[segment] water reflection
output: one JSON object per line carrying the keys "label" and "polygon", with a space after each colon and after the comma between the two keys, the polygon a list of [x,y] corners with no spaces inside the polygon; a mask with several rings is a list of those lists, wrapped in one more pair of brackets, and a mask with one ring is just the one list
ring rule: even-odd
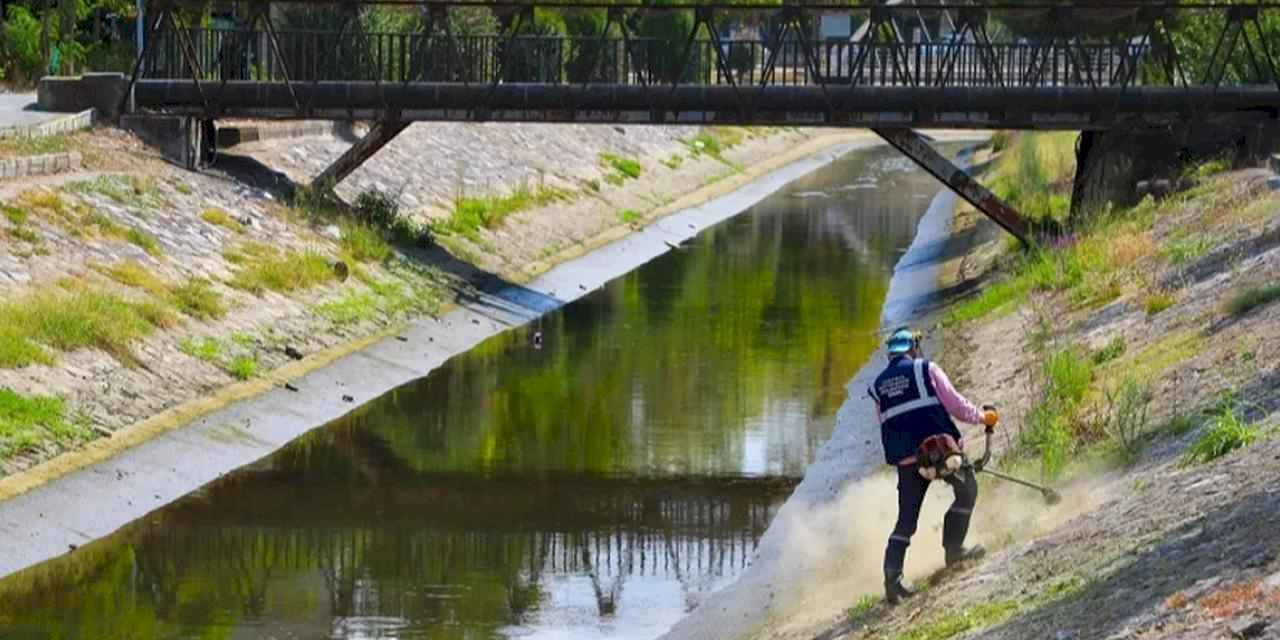
{"label": "water reflection", "polygon": [[503,638],[652,638],[749,564],[756,542],[830,430],[848,380],[878,343],[875,333],[890,268],[909,238],[933,183],[883,151],[854,155],[795,183],[726,224],[531,326],[496,337],[416,383],[405,386],[280,451],[95,544],[0,582],[0,637],[9,638]]}

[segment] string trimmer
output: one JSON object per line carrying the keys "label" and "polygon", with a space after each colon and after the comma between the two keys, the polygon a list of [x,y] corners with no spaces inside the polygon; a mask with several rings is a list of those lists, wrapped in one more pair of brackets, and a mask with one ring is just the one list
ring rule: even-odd
{"label": "string trimmer", "polygon": [[[1048,505],[1055,505],[1061,501],[1061,495],[1053,489],[986,468],[990,460],[992,449],[991,441],[994,430],[994,426],[986,426],[985,431],[985,449],[982,457],[973,464],[974,472],[980,472],[1039,491]],[[993,408],[988,405],[984,409]]]}

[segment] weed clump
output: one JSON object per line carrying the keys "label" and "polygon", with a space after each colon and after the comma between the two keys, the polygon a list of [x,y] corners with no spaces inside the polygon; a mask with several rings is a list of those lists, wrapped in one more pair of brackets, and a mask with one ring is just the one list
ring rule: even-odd
{"label": "weed clump", "polygon": [[1252,310],[1280,299],[1280,283],[1254,287],[1237,293],[1227,302],[1226,309],[1231,316],[1238,317],[1243,316]]}
{"label": "weed clump", "polygon": [[42,440],[51,437],[53,442],[59,446],[69,446],[88,439],[91,433],[83,421],[68,419],[65,401],[61,397],[39,396],[26,397],[6,388],[0,388],[0,459],[5,459],[33,448]]}
{"label": "weed clump", "polygon": [[391,247],[377,230],[365,224],[351,224],[343,228],[341,238],[341,245],[346,253],[354,260],[358,262],[382,262],[392,257],[393,251]]}
{"label": "weed clump", "polygon": [[638,222],[642,219],[642,215],[638,211],[630,209],[619,211],[618,217],[623,223],[632,224]]}
{"label": "weed clump", "polygon": [[227,213],[226,211],[219,208],[208,208],[201,212],[200,218],[206,222],[213,225],[222,227],[238,234],[244,233],[245,229],[242,224]]}
{"label": "weed clump", "polygon": [[1257,426],[1243,422],[1234,409],[1229,407],[1223,409],[1213,420],[1208,429],[1189,446],[1183,458],[1183,466],[1209,462],[1235,450],[1252,444],[1260,436]]}
{"label": "weed clump", "polygon": [[154,257],[158,257],[163,254],[154,236],[147,231],[134,227],[130,227],[126,233],[126,239],[132,244],[140,248],[149,255]]}
{"label": "weed clump", "polygon": [[95,291],[81,285],[67,289],[46,289],[0,306],[0,366],[19,367],[34,363],[52,364],[53,359],[44,348],[50,348],[66,351],[89,347],[102,349],[128,365],[135,364],[129,346],[133,341],[150,334],[157,326],[163,326],[164,318],[153,304],[130,302],[114,294]]}
{"label": "weed clump", "polygon": [[226,256],[229,261],[236,262],[242,265],[229,284],[234,287],[259,296],[267,291],[286,294],[316,286],[335,278],[327,257],[314,251],[282,253],[264,245],[247,245],[240,247],[241,251],[231,252]]}
{"label": "weed clump", "polygon": [[491,229],[498,228],[508,216],[522,210],[546,205],[559,200],[568,200],[571,196],[570,192],[560,188],[541,186],[534,188],[524,184],[508,195],[473,198],[469,197],[459,197],[455,202],[454,210],[449,217],[440,227],[442,231],[458,234],[474,240],[478,238],[480,228]]}
{"label": "weed clump", "polygon": [[172,289],[172,298],[178,309],[190,316],[200,319],[220,319],[226,315],[227,309],[222,300],[222,295],[214,289],[210,281],[203,278],[192,278]]}

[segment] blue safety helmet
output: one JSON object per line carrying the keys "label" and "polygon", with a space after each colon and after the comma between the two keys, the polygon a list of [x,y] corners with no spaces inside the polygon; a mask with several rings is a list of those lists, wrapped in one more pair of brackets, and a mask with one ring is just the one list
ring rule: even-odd
{"label": "blue safety helmet", "polygon": [[886,343],[887,349],[889,355],[897,355],[906,353],[918,345],[921,336],[916,332],[908,328],[904,327],[896,330],[894,332]]}

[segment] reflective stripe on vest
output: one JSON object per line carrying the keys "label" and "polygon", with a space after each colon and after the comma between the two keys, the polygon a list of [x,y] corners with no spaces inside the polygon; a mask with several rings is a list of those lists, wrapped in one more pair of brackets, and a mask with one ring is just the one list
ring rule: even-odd
{"label": "reflective stripe on vest", "polygon": [[921,397],[894,407],[882,413],[881,418],[882,422],[912,411],[941,404],[940,400],[929,392],[929,388],[925,385],[923,367],[925,361],[921,359],[914,359],[913,366],[917,390]]}

